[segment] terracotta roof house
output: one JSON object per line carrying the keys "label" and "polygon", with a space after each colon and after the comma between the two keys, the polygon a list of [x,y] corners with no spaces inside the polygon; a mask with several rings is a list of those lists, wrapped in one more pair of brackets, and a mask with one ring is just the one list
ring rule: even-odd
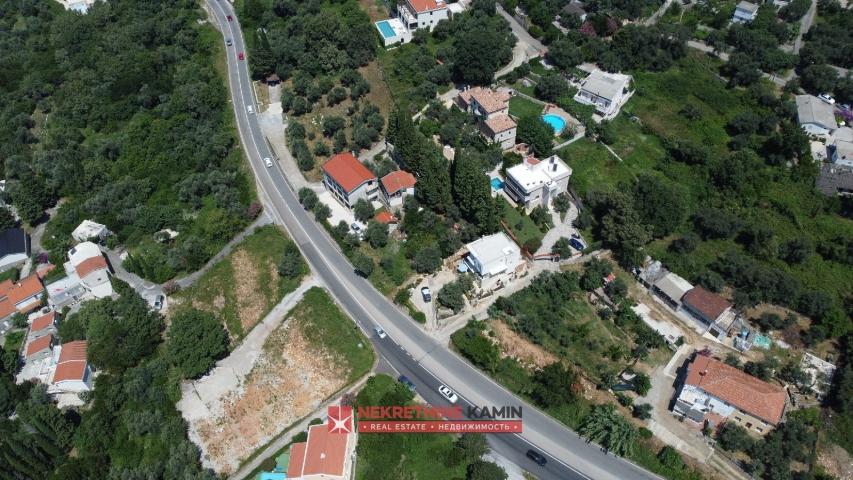
{"label": "terracotta roof house", "polygon": [[508,115],[503,114],[499,114],[485,120],[481,124],[481,135],[489,142],[493,144],[499,144],[502,150],[512,149],[516,142],[517,126],[516,122]]}
{"label": "terracotta roof house", "polygon": [[736,316],[732,308],[732,304],[719,295],[709,291],[700,286],[696,286],[686,293],[682,298],[682,307],[689,313],[714,337],[720,339],[725,336],[729,328],[734,321]]}
{"label": "terracotta roof house", "polygon": [[360,198],[369,201],[378,199],[379,187],[377,177],[369,170],[354,156],[348,152],[333,155],[323,166],[323,184],[333,195],[337,200],[350,209]]}
{"label": "terracotta roof house", "polygon": [[87,343],[83,341],[73,341],[61,345],[58,360],[48,389],[49,393],[72,393],[92,390],[93,374],[87,360]]}
{"label": "terracotta roof house", "polygon": [[408,172],[402,170],[398,170],[389,173],[381,179],[381,184],[384,202],[390,207],[401,207],[405,196],[410,195],[414,195],[416,180],[415,176]]}
{"label": "terracotta roof house", "polygon": [[91,242],[83,242],[72,248],[68,253],[69,260],[65,265],[66,272],[70,277],[78,279],[81,286],[95,298],[104,298],[112,296],[113,291],[110,279],[111,272],[110,267],[103,253],[97,245]]}
{"label": "terracotta roof house", "polygon": [[29,361],[49,356],[54,345],[54,338],[52,334],[34,339],[27,344],[25,352],[25,359]]}
{"label": "terracotta roof house", "polygon": [[35,338],[51,333],[55,333],[57,329],[58,316],[54,310],[50,312],[34,319],[30,325],[29,334],[29,338]]}
{"label": "terracotta roof house", "polygon": [[356,441],[355,434],[331,433],[325,424],[310,426],[307,442],[295,443],[291,446],[287,475],[288,480],[343,480],[349,478],[352,467],[352,459]]}
{"label": "terracotta roof house", "polygon": [[708,356],[696,355],[692,362],[688,365],[687,374],[674,407],[675,411],[698,423],[702,423],[712,415],[717,415],[762,435],[782,421],[788,396],[784,389],[758,379],[740,370]]}
{"label": "terracotta roof house", "polygon": [[24,313],[30,312],[41,304],[41,300],[45,290],[38,276],[33,274],[15,283],[10,280],[3,281],[0,285],[0,320],[7,318],[17,312]]}
{"label": "terracotta roof house", "polygon": [[483,87],[473,87],[459,93],[456,100],[459,107],[463,110],[477,117],[480,121],[480,134],[491,143],[500,144],[502,149],[506,150],[514,147],[516,139],[517,126],[515,121],[509,116],[509,101],[512,94],[506,89],[494,89]]}
{"label": "terracotta roof house", "polygon": [[418,29],[425,28],[432,30],[438,22],[449,18],[449,12],[446,1],[440,0],[404,0],[398,7],[398,14],[399,18],[408,30],[413,31]]}
{"label": "terracotta roof house", "polygon": [[508,115],[509,101],[511,97],[510,91],[502,90],[496,90],[485,87],[473,87],[460,92],[457,97],[457,102],[462,109],[484,120],[500,114]]}

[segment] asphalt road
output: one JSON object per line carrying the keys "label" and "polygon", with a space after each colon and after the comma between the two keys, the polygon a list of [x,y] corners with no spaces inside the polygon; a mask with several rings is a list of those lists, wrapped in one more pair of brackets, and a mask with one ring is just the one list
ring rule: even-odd
{"label": "asphalt road", "polygon": [[[542,479],[617,479],[621,480],[659,478],[629,462],[605,453],[599,447],[589,444],[575,433],[510,393],[423,332],[414,322],[355,272],[331,238],[301,206],[277,162],[270,168],[265,167],[263,158],[273,156],[263,137],[256,116],[248,112],[248,105],[256,111],[251,81],[245,61],[238,60],[238,52],[245,52],[245,46],[236,15],[226,0],[207,0],[225,37],[233,40],[233,46],[226,48],[229,82],[240,138],[258,182],[267,211],[286,228],[319,278],[341,306],[370,337],[378,353],[416,385],[419,393],[429,402],[442,405],[442,399],[434,389],[442,382],[458,393],[461,402],[479,405],[523,405],[523,434],[489,435],[490,445],[496,451]],[[545,467],[539,467],[524,456],[531,447],[543,453],[549,458]],[[380,340],[372,332],[377,324],[389,334],[387,338]],[[233,21],[226,20],[226,15],[232,15]]]}

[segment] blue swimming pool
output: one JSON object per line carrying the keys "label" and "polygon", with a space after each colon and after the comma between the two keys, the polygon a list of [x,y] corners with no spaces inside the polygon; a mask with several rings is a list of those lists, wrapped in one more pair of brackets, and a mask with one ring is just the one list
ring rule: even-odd
{"label": "blue swimming pool", "polygon": [[560,134],[565,127],[565,120],[561,117],[557,115],[551,114],[546,114],[542,116],[542,117],[545,122],[550,125],[556,134]]}
{"label": "blue swimming pool", "polygon": [[387,20],[376,22],[376,24],[382,34],[386,38],[392,38],[396,36],[396,33]]}
{"label": "blue swimming pool", "polygon": [[492,188],[497,191],[502,189],[504,184],[504,182],[500,180],[501,179],[494,177],[496,178],[492,178],[490,183]]}

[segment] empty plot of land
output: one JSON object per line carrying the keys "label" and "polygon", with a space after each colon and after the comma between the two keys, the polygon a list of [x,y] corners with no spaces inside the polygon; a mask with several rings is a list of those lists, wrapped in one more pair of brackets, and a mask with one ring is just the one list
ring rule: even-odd
{"label": "empty plot of land", "polygon": [[[203,464],[222,474],[234,472],[243,461],[274,438],[292,424],[313,411],[334,393],[369,370],[373,361],[373,355],[366,338],[354,330],[354,325],[337,307],[325,291],[306,282],[284,302],[291,304],[274,310],[272,315],[284,316],[287,307],[298,301],[280,325],[275,326],[275,319],[269,318],[249,335],[244,343],[210,374],[194,384],[185,384],[178,407],[189,424],[189,437],[201,447]],[[259,345],[256,340],[266,331],[268,335]]]}
{"label": "empty plot of land", "polygon": [[[201,278],[189,288],[170,297],[171,311],[177,311],[185,305],[215,313],[223,322],[233,340],[238,340],[248,332],[289,292],[293,291],[299,283],[302,275],[291,278],[279,276],[276,265],[281,261],[286,245],[291,242],[279,228],[270,225],[260,228],[242,242],[227,256],[208,270]],[[307,266],[303,266],[302,273],[307,273]]]}

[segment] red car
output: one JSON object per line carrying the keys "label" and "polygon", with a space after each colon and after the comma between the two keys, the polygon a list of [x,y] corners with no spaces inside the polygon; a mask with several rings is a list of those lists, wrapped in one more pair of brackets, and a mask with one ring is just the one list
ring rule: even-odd
{"label": "red car", "polygon": [[239,52],[238,55],[238,59],[242,61],[243,59],[244,61],[244,54],[243,52]]}
{"label": "red car", "polygon": [[233,20],[232,16],[231,15],[227,15],[227,17],[226,17],[229,22]]}

